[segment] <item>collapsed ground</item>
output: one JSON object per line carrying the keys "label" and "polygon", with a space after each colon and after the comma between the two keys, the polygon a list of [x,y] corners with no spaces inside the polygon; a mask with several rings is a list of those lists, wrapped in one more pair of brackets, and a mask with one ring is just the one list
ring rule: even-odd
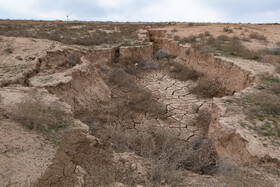
{"label": "collapsed ground", "polygon": [[[37,61],[36,57],[30,57],[18,56],[17,49],[9,46],[10,50],[3,49],[3,53],[9,58],[17,57],[17,63],[13,64],[12,71],[3,66],[7,70],[3,73],[1,94],[4,99],[3,124],[12,123],[17,122],[27,127],[18,131],[30,134],[36,129],[39,134],[43,134],[51,144],[60,144],[60,150],[54,155],[56,148],[42,142],[43,150],[50,154],[41,161],[35,162],[44,165],[45,171],[40,178],[27,179],[18,172],[22,178],[16,177],[6,165],[1,176],[4,180],[4,185],[15,183],[28,185],[36,179],[40,186],[50,186],[75,185],[94,186],[107,185],[111,186],[123,184],[130,186],[139,184],[148,186],[155,185],[218,185],[228,184],[233,186],[252,185],[277,184],[277,178],[279,170],[273,163],[269,170],[263,165],[244,167],[236,166],[229,161],[219,158],[221,153],[208,137],[209,127],[213,121],[213,97],[221,97],[227,95],[232,95],[232,91],[227,89],[216,80],[199,73],[187,66],[181,64],[180,59],[172,57],[168,50],[157,50],[156,58],[147,61],[137,57],[121,59],[114,58],[105,63],[92,59],[89,51],[83,50],[64,49],[60,44],[45,41],[46,45],[41,51],[52,50]],[[86,130],[68,130],[61,142],[62,133],[69,127],[79,124],[73,117],[88,125],[91,137],[82,135]],[[5,147],[4,156],[8,155],[3,162],[4,163],[11,158],[8,140],[4,137]],[[22,70],[13,72],[15,66],[17,68],[26,62],[34,66]],[[26,161],[20,168],[16,165],[12,168],[19,168],[22,172]],[[10,95],[14,95],[14,99],[18,98],[17,102],[13,102]],[[48,120],[51,116],[56,116],[54,120]],[[46,160],[54,159],[47,164]],[[3,38],[5,42],[11,38]],[[29,44],[29,40],[21,39]],[[6,127],[3,132],[9,132]],[[26,149],[18,152],[25,153]],[[241,127],[245,125],[239,121]],[[28,172],[35,172],[34,168]],[[231,102],[228,98],[226,104]],[[14,103],[17,108],[12,108]],[[11,107],[12,111],[6,109]],[[34,150],[39,149],[34,146]]]}

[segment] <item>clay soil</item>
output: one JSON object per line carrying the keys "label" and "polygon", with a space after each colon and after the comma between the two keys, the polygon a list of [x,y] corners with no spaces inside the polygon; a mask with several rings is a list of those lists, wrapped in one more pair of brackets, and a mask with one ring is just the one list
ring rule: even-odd
{"label": "clay soil", "polygon": [[[275,70],[280,64],[280,26],[276,24],[261,24],[185,23],[129,23],[20,21],[0,20],[0,186],[88,186],[273,186],[278,187],[280,183],[280,125],[279,116],[253,114],[256,119],[251,120],[246,108],[244,98],[262,91],[279,82],[279,73]],[[273,51],[273,53],[266,52],[257,60],[248,59],[229,53],[222,53],[220,49],[205,53],[198,51],[190,41],[181,46],[175,39],[200,34],[208,40],[209,34],[214,38],[225,35],[231,38],[238,37],[241,45],[252,51]],[[251,33],[256,33],[266,39],[253,39]],[[264,83],[263,74],[273,74]],[[265,124],[266,132],[259,131]]]}

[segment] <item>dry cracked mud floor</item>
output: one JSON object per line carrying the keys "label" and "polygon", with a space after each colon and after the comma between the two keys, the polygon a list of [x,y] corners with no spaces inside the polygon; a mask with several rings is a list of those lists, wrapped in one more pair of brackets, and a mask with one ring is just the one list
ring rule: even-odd
{"label": "dry cracked mud floor", "polygon": [[[181,45],[167,37],[175,27],[180,30],[177,34],[182,37],[190,30],[183,31],[184,27],[166,26],[167,31],[162,29],[144,30],[151,27],[144,25],[140,33],[146,43],[142,45],[99,47],[87,47],[79,45],[67,45],[56,41],[18,37],[0,36],[0,163],[0,186],[23,186],[54,187],[83,186],[87,187],[98,186],[213,186],[271,186],[278,187],[280,183],[280,167],[279,132],[277,106],[272,110],[276,113],[272,119],[258,113],[253,113],[258,122],[248,118],[246,107],[244,100],[252,102],[247,95],[258,99],[254,94],[267,89],[279,82],[279,72],[262,80],[260,74],[275,72],[275,64],[209,54],[203,54],[190,45]],[[203,32],[212,27],[220,31],[223,26],[205,26],[199,31]],[[196,32],[200,27],[189,27]],[[279,102],[273,94],[274,101]]]}

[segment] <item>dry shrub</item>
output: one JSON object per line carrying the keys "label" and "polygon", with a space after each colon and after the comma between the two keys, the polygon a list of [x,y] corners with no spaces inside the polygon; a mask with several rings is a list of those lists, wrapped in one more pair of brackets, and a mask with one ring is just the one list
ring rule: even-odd
{"label": "dry shrub", "polygon": [[0,119],[4,118],[6,116],[5,111],[2,107],[1,105],[2,105],[3,98],[0,93]]}
{"label": "dry shrub", "polygon": [[158,69],[159,67],[159,63],[155,61],[151,61],[153,60],[149,61],[143,61],[139,64],[139,68],[140,67],[144,69]]}
{"label": "dry shrub", "polygon": [[178,32],[178,29],[175,28],[170,31],[173,33]]}
{"label": "dry shrub", "polygon": [[198,111],[198,115],[196,119],[196,123],[202,131],[204,135],[207,135],[210,122],[211,122],[212,116],[212,115],[208,109],[202,109]]}
{"label": "dry shrub", "polygon": [[276,74],[277,73],[280,73],[280,65],[277,65],[275,69]]}
{"label": "dry shrub", "polygon": [[176,41],[179,41],[180,40],[180,36],[176,35],[172,38]]}
{"label": "dry shrub", "polygon": [[273,93],[277,95],[280,95],[280,82],[275,82],[277,83],[272,84],[270,88],[270,89],[272,92]]}
{"label": "dry shrub", "polygon": [[249,36],[251,39],[254,39],[267,42],[267,37],[265,37],[265,36],[260,34],[256,32],[251,33]]}
{"label": "dry shrub", "polygon": [[226,35],[220,35],[220,37],[219,35],[217,39],[223,41],[229,41],[230,39],[230,37]]}
{"label": "dry shrub", "polygon": [[70,66],[70,67],[74,67],[75,65],[80,64],[81,60],[80,58],[82,58],[80,56],[74,53],[73,53],[71,54],[70,54],[67,60]]}
{"label": "dry shrub", "polygon": [[157,51],[155,55],[156,59],[160,60],[166,58],[168,58],[170,56],[169,51],[168,51],[164,49],[161,49]]}
{"label": "dry shrub", "polygon": [[179,43],[182,44],[191,43],[195,43],[197,38],[197,36],[193,35],[189,35],[191,36],[185,37],[179,40]]}
{"label": "dry shrub", "polygon": [[13,53],[13,49],[11,48],[8,48],[4,49],[4,52],[8,54],[9,54]]}
{"label": "dry shrub", "polygon": [[192,94],[193,93],[196,94],[202,97],[208,98],[217,97],[221,97],[229,94],[225,87],[223,87],[219,81],[210,78],[204,77],[200,77],[202,78],[199,78],[196,86],[190,90]]}
{"label": "dry shrub", "polygon": [[202,76],[202,74],[197,72],[198,71],[193,70],[188,67],[178,63],[172,62],[174,63],[170,63],[169,72],[170,77],[177,79],[181,81],[193,80],[197,80],[198,78]]}
{"label": "dry shrub", "polygon": [[93,153],[88,153],[91,157],[87,160],[88,162],[86,166],[87,174],[84,179],[84,183],[83,187],[104,186],[110,186],[118,181],[120,181],[122,176],[119,176],[121,169],[117,166],[115,164],[112,159],[112,153],[103,150],[98,148],[95,149],[97,150]]}
{"label": "dry shrub", "polygon": [[159,184],[163,181],[169,184],[176,183],[180,177],[179,173],[180,169],[185,169],[202,174],[212,174],[215,170],[217,157],[213,147],[210,141],[202,137],[198,137],[190,142],[180,141],[176,133],[166,127],[148,126],[144,124],[137,130],[129,130],[122,128],[119,126],[111,130],[111,141],[115,149],[121,152],[134,152],[139,156],[146,158],[151,163],[152,167],[150,173],[150,179],[153,184]]}
{"label": "dry shrub", "polygon": [[228,28],[230,27],[227,27],[223,28],[223,30],[224,32],[233,33],[233,29]]}
{"label": "dry shrub", "polygon": [[209,31],[205,31],[204,35],[207,36],[211,36],[211,33]]}
{"label": "dry shrub", "polygon": [[48,105],[40,100],[41,99],[35,91],[27,97],[22,101],[14,106],[11,115],[13,120],[17,122],[30,129],[36,129],[42,133],[48,138],[52,140],[57,140],[61,137],[59,131],[59,130],[67,128],[72,123],[72,119],[71,115],[62,110],[57,103],[53,103],[53,105]]}

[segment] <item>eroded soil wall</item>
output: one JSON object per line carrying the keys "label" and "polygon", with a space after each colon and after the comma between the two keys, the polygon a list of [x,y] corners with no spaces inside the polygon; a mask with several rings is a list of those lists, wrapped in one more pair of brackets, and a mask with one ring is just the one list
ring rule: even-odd
{"label": "eroded soil wall", "polygon": [[197,71],[202,73],[211,78],[216,79],[232,94],[236,92],[240,91],[249,86],[254,82],[254,78],[249,71],[242,69],[236,65],[232,62],[224,60],[211,54],[203,54],[196,51],[192,48],[188,46],[179,45],[178,42],[165,38],[155,37],[150,40],[154,41],[154,50],[163,49],[168,50],[172,55],[176,55],[180,60],[180,62],[188,66]]}

